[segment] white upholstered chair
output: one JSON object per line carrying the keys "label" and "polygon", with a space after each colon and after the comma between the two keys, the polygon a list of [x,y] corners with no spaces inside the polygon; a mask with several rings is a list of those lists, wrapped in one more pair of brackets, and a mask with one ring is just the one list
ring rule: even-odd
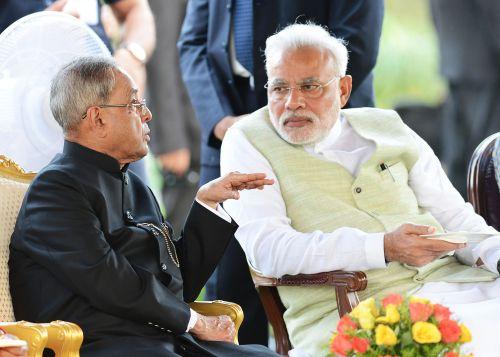
{"label": "white upholstered chair", "polygon": [[52,348],[58,357],[72,357],[79,356],[79,349],[83,340],[82,330],[75,324],[62,321],[57,321],[37,324],[24,321],[15,322],[9,288],[8,265],[10,239],[22,201],[29,184],[34,177],[34,173],[26,173],[12,161],[0,155],[0,317],[1,321],[0,328],[28,342],[28,355],[35,357],[42,356],[44,348]]}

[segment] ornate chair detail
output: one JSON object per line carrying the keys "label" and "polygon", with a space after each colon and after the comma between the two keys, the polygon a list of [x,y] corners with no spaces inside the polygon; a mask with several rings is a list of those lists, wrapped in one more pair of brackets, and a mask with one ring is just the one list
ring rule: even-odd
{"label": "ornate chair detail", "polygon": [[79,356],[79,349],[83,340],[82,330],[75,324],[62,321],[55,321],[48,323],[32,323],[24,321],[10,322],[4,321],[15,321],[9,288],[8,271],[8,262],[10,238],[13,231],[19,209],[26,191],[35,174],[25,172],[14,162],[0,155],[0,278],[0,315],[1,321],[0,328],[28,342],[28,356],[42,356],[44,348],[50,348],[59,356],[70,357]]}
{"label": "ornate chair detail", "polygon": [[[27,341],[29,350],[27,354],[31,357],[41,357],[45,348],[53,349],[57,357],[79,357],[79,350],[83,340],[83,333],[79,326],[73,323],[62,321],[55,321],[48,323],[32,323],[24,321],[12,322],[6,321],[15,321],[9,287],[8,267],[9,247],[10,239],[23,198],[31,180],[35,177],[35,173],[27,173],[11,160],[0,154],[0,296],[0,322],[0,327],[7,332]],[[199,313],[211,316],[218,315],[227,315],[234,321],[237,332],[243,320],[243,311],[239,305],[223,301],[215,301],[211,302],[195,302],[189,305]],[[237,343],[237,336],[234,341]]]}
{"label": "ornate chair detail", "polygon": [[[494,155],[498,155],[500,155],[499,145],[500,139],[500,132],[490,136],[480,143],[474,152],[469,163],[467,182],[468,198],[474,207],[476,212],[484,218],[488,224],[500,231],[500,184],[496,178],[495,172]],[[500,158],[495,157],[498,163]],[[496,170],[500,170],[497,166]],[[495,147],[497,148],[495,153]]]}
{"label": "ornate chair detail", "polygon": [[280,278],[271,278],[262,276],[257,272],[250,268],[253,281],[261,299],[264,309],[273,329],[276,343],[276,352],[282,355],[287,355],[289,350],[293,348],[291,344],[283,317],[285,310],[278,293],[277,286],[308,286],[317,285],[330,286],[335,290],[338,309],[340,317],[351,311],[359,302],[357,291],[361,291],[365,289],[367,285],[366,273],[358,272],[336,271],[313,274],[286,275]]}

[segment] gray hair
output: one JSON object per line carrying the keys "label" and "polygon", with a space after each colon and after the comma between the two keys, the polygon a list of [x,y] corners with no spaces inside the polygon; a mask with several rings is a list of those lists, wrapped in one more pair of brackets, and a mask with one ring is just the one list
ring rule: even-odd
{"label": "gray hair", "polygon": [[89,56],[77,58],[63,67],[56,75],[52,81],[50,93],[50,108],[55,119],[62,128],[64,133],[75,130],[88,108],[94,105],[102,104],[107,102],[116,82],[115,72],[119,70],[113,58],[103,57]]}
{"label": "gray hair", "polygon": [[324,28],[311,22],[304,24],[293,24],[286,27],[268,38],[266,42],[265,56],[266,60],[266,70],[268,74],[271,66],[279,60],[281,54],[287,50],[292,49],[297,49],[305,47],[316,47],[328,50],[332,54],[336,67],[336,74],[343,76],[346,74],[348,59],[348,52],[343,40],[333,36]]}

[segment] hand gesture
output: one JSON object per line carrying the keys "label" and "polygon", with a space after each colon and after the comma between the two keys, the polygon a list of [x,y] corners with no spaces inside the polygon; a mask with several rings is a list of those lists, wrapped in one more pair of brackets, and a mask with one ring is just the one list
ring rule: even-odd
{"label": "hand gesture", "polygon": [[235,327],[233,322],[230,317],[225,315],[215,316],[205,316],[198,313],[198,319],[195,325],[189,332],[196,336],[197,338],[208,341],[222,341],[234,343],[235,335]]}
{"label": "hand gesture", "polygon": [[384,253],[387,261],[396,261],[410,265],[419,267],[429,263],[451,251],[463,248],[467,245],[464,244],[457,244],[439,240],[431,240],[419,236],[423,235],[435,233],[435,228],[430,226],[426,226],[410,224],[403,224],[394,231],[384,235]]}
{"label": "hand gesture", "polygon": [[198,191],[196,198],[200,201],[215,209],[218,203],[220,203],[228,199],[239,199],[239,191],[246,189],[263,189],[265,185],[272,185],[275,181],[271,179],[266,179],[266,175],[262,173],[244,174],[236,172],[232,172],[217,179],[211,181],[202,186]]}

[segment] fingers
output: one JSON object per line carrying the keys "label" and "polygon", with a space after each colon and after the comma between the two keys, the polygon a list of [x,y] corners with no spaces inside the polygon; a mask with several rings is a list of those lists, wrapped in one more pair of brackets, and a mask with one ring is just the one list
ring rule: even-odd
{"label": "fingers", "polygon": [[233,188],[237,190],[252,189],[263,189],[265,185],[271,185],[275,182],[271,179],[257,179],[259,180],[250,181],[236,185],[233,184]]}
{"label": "fingers", "polygon": [[[228,174],[223,178],[227,178],[230,180],[232,184],[237,185],[252,181],[262,180],[266,178],[266,174],[260,172],[248,174],[243,174],[236,171]],[[273,182],[275,181],[273,180],[269,180]]]}
{"label": "fingers", "polygon": [[401,227],[402,232],[406,234],[424,235],[431,234],[435,233],[436,230],[435,227],[422,225],[417,225],[409,223],[405,224],[404,223]]}
{"label": "fingers", "polygon": [[464,248],[467,245],[464,243],[453,243],[445,241],[439,240],[427,240],[428,242],[428,249],[432,251],[440,252],[451,251]]}
{"label": "fingers", "polygon": [[12,357],[27,356],[27,348],[21,347],[8,347],[0,349],[0,357]]}
{"label": "fingers", "polygon": [[231,320],[229,316],[225,315],[221,315],[220,317],[219,315],[219,323],[225,333],[224,338],[223,336],[224,341],[229,342],[234,342],[235,330],[234,322]]}

